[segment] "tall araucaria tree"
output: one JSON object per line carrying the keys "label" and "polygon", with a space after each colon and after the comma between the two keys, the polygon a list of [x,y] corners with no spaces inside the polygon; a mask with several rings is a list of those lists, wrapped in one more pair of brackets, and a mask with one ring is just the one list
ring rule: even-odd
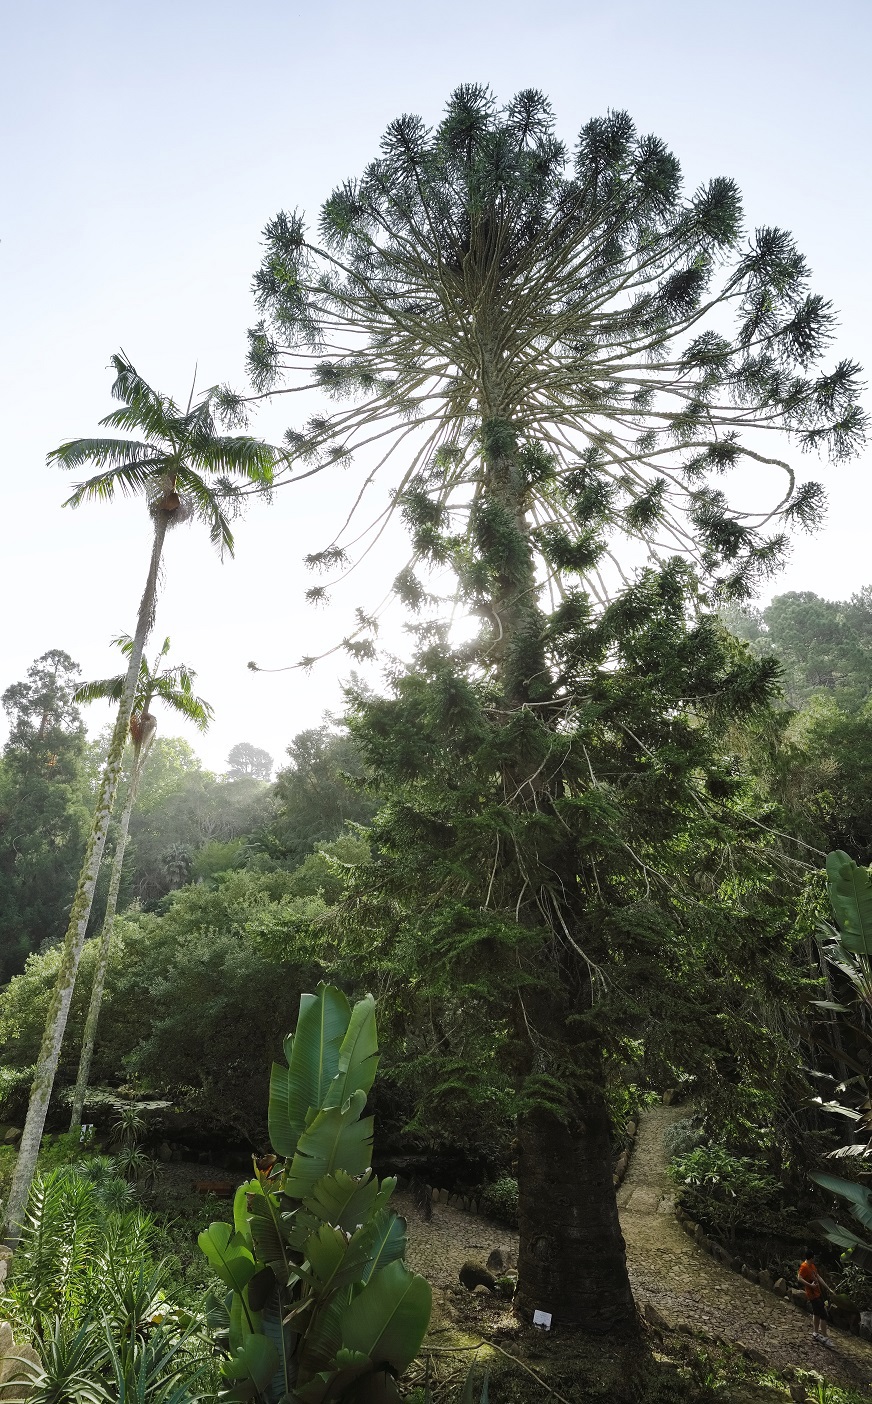
{"label": "tall araucaria tree", "polygon": [[[505,744],[487,751],[512,823],[499,834],[482,900],[536,935],[524,957],[509,952],[517,977],[508,1035],[515,1074],[526,1090],[520,1118],[520,1304],[552,1308],[559,1319],[601,1330],[629,1324],[633,1311],[612,1187],[602,1085],[602,1029],[590,1012],[600,987],[596,901],[620,907],[623,877],[616,870],[598,887],[598,862],[575,822],[545,862],[537,852],[537,824],[561,826],[564,801],[586,810],[599,844],[637,853],[607,801],[614,781],[607,735],[639,737],[630,771],[680,770],[683,795],[698,784],[670,748],[667,707],[741,709],[767,696],[767,676],[719,662],[704,611],[718,601],[747,598],[784,557],[791,523],[812,527],[823,508],[820,485],[800,480],[772,437],[845,459],[864,439],[856,364],[819,368],[835,324],[830,304],[808,289],[809,271],[790,234],[771,227],[744,234],[739,190],[721,177],[684,196],[678,161],[657,138],[638,136],[628,115],[616,112],[585,125],[571,153],[557,138],[550,106],[540,93],[524,92],[500,109],[486,88],[458,88],[435,130],[407,115],[389,126],[377,160],[326,199],[315,238],[299,214],[279,214],[268,226],[255,291],[264,319],[251,334],[250,369],[260,395],[310,388],[352,405],[322,413],[286,439],[301,467],[281,476],[287,482],[347,463],[362,449],[367,475],[338,538],[308,558],[311,567],[347,574],[354,544],[365,554],[398,511],[411,532],[413,557],[394,582],[395,594],[420,609],[437,571],[454,572],[470,612],[482,617],[484,634],[470,653]],[[659,697],[645,680],[652,649],[636,647],[634,631],[654,629],[659,594],[668,613],[671,680]],[[722,484],[738,467],[781,474],[782,486],[770,503],[734,506]],[[585,704],[585,667],[597,675],[590,706],[609,715],[589,764],[575,711]],[[356,519],[378,476],[401,459],[386,507],[362,530]],[[345,646],[357,656],[371,651],[375,618],[361,612]],[[579,1260],[597,1262],[597,1306],[576,1290]],[[447,688],[443,724],[467,704],[465,691]],[[676,612],[698,620],[684,645],[676,635]],[[553,998],[525,996],[544,971]],[[608,688],[608,672],[617,667],[634,682]],[[571,764],[559,737],[577,735]],[[706,701],[705,673],[721,680]],[[693,739],[690,725],[677,730],[682,746]],[[542,1167],[558,1165],[552,1189]]]}
{"label": "tall araucaria tree", "polygon": [[17,1243],[43,1131],[111,813],[116,794],[145,644],[154,619],[161,557],[167,530],[192,515],[207,525],[212,542],[222,551],[233,552],[230,510],[243,484],[266,488],[271,483],[277,455],[272,447],[248,435],[225,436],[217,431],[211,392],[182,409],[169,397],[159,394],[141,377],[124,353],[111,357],[115,376],[111,394],[122,404],[101,421],[102,426],[134,433],[136,438],[87,438],[68,441],[48,455],[48,463],[72,470],[91,465],[99,471],[78,486],[65,505],[77,507],[87,500],[112,502],[117,492],[145,499],[153,527],[151,555],[109,749],[98,792],[92,826],[64,940],[63,953],[31,1090],[28,1111],[6,1210],[5,1241],[13,1246]]}
{"label": "tall araucaria tree", "polygon": [[[207,729],[213,714],[212,706],[193,692],[195,672],[184,665],[163,666],[171,645],[167,636],[152,666],[143,658],[140,664],[140,676],[129,724],[132,753],[128,788],[118,823],[118,836],[113,857],[98,954],[83,1035],[79,1066],[72,1101],[71,1130],[77,1129],[81,1123],[110,955],[112,937],[131,817],[143,771],[157,727],[157,721],[151,710],[152,703],[157,700],[170,711],[189,720],[203,732]],[[124,674],[80,685],[74,696],[76,703],[102,700],[121,701],[125,679]],[[133,640],[125,635],[114,641],[127,657],[133,650]]]}

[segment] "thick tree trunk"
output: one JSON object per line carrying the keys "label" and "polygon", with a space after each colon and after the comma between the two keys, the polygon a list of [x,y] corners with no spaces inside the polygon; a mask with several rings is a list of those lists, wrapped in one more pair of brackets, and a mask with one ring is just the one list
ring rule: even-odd
{"label": "thick tree trunk", "polygon": [[[518,1123],[520,1248],[517,1311],[529,1322],[535,1309],[550,1313],[555,1324],[597,1332],[631,1332],[638,1326],[613,1186],[610,1123],[603,1088],[601,1058],[596,1044],[563,1037],[568,1017],[580,1013],[582,1000],[573,998],[578,982],[572,959],[556,956],[564,998],[529,991],[514,1031],[513,1052],[519,1087],[538,1070],[530,1062],[531,1054],[557,1069],[571,1069],[570,1108],[566,1122],[541,1105],[525,1113]],[[527,513],[528,490],[514,427],[497,415],[483,421],[482,434],[486,467],[483,498],[490,513],[479,542],[492,567],[495,637],[492,650],[506,706],[519,709],[548,701],[550,684]],[[505,778],[518,806],[538,810],[549,805],[548,786],[559,784],[558,776],[543,777],[536,761],[529,770],[515,766]],[[565,870],[557,874],[566,893],[573,893],[577,879],[574,854],[567,852]]]}
{"label": "thick tree trunk", "polygon": [[554,1325],[598,1333],[634,1331],[638,1321],[628,1277],[624,1241],[619,1224],[612,1174],[612,1151],[608,1111],[602,1094],[594,1091],[576,1109],[571,1121],[563,1122],[547,1109],[534,1109],[519,1119],[519,1212],[520,1230],[519,1279],[516,1307],[522,1318],[531,1322],[534,1309],[551,1313]]}
{"label": "thick tree trunk", "polygon": [[119,830],[110,879],[105,913],[89,1005],[85,1023],[78,1073],[73,1095],[70,1129],[75,1130],[81,1126],[84,1101],[87,1090],[109,961],[112,936],[131,816],[148,747],[148,738],[144,744],[135,744],[129,792],[119,823]]}
{"label": "thick tree trunk", "polygon": [[96,803],[92,827],[64,941],[61,963],[47,1019],[6,1211],[4,1240],[13,1250],[18,1243],[51,1096],[79,962],[90,915],[94,891],[104,848],[110,815],[117,790],[144,647],[153,620],[160,560],[167,527],[167,516],[161,512],[155,516],[154,537],[149,572],[139,608],[136,631],[116,721]]}

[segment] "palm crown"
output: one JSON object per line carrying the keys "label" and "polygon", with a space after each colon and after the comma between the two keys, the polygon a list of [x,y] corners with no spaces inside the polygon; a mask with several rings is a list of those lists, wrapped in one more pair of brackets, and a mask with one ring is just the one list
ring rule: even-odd
{"label": "palm crown", "polygon": [[62,444],[48,455],[48,461],[72,470],[91,464],[101,470],[77,486],[65,505],[77,506],[88,500],[112,501],[117,490],[126,495],[144,494],[153,513],[162,513],[170,525],[192,514],[207,526],[213,543],[232,554],[234,545],[229,512],[243,485],[254,484],[263,489],[269,488],[278,454],[273,447],[249,435],[226,436],[217,431],[211,391],[182,411],[172,398],[159,394],[140,376],[123,352],[110,358],[116,374],[111,393],[122,405],[99,422],[105,427],[137,432],[140,438],[79,438]]}
{"label": "palm crown", "polygon": [[[207,729],[213,716],[213,707],[192,691],[196,673],[184,664],[161,668],[161,664],[168,654],[172,643],[166,637],[151,667],[145,658],[141,659],[139,677],[134,699],[131,728],[142,718],[154,698],[158,698],[166,707],[189,720],[203,732]],[[73,695],[77,703],[88,703],[99,700],[120,701],[125,683],[125,674],[115,676],[82,684]],[[126,657],[130,656],[133,646],[133,639],[125,633],[112,641]]]}

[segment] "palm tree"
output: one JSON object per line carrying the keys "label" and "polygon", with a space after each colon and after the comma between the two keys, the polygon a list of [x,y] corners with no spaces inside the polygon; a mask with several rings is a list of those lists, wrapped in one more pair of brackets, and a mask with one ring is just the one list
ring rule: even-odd
{"label": "palm tree", "polygon": [[226,437],[217,431],[211,390],[193,404],[193,389],[184,412],[171,398],[158,394],[139,374],[123,352],[110,361],[116,374],[111,392],[121,405],[100,422],[103,426],[138,433],[138,438],[83,438],[64,443],[48,455],[48,463],[75,470],[90,464],[99,471],[78,486],[65,504],[76,507],[89,500],[112,502],[117,492],[145,497],[154,527],[151,555],[119,702],[119,709],[97,798],[92,826],[64,941],[62,957],[30,1093],[29,1106],[6,1211],[5,1240],[13,1248],[17,1243],[41,1140],[118,781],[138,683],[144,647],[153,622],[161,557],[167,530],[193,515],[205,524],[219,551],[234,552],[229,512],[243,484],[268,487],[278,455],[274,448],[248,435]]}
{"label": "palm tree", "polygon": [[[160,668],[170,649],[170,640],[167,636],[151,668],[144,658],[140,665],[140,677],[130,721],[132,760],[129,788],[119,821],[119,833],[114,856],[91,996],[85,1023],[79,1067],[72,1102],[71,1131],[80,1126],[101,1008],[130,821],[147,757],[156,733],[157,723],[150,709],[153,700],[158,699],[168,708],[191,721],[203,732],[207,729],[213,714],[212,706],[194,694],[193,685],[196,674],[184,665]],[[90,702],[104,699],[120,701],[125,679],[122,674],[82,685],[75,693],[75,702]],[[124,635],[114,641],[128,657],[132,651],[133,639]]]}

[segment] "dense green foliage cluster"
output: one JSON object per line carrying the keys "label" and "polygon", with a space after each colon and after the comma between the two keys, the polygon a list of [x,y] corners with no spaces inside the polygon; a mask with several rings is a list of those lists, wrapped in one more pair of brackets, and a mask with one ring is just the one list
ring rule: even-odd
{"label": "dense green foliage cluster", "polygon": [[11,726],[0,763],[0,978],[7,979],[21,968],[27,955],[55,938],[64,926],[73,895],[90,816],[93,778],[81,715],[71,700],[78,681],[78,667],[64,651],[52,650],[32,663],[25,680],[8,688],[2,698]]}

